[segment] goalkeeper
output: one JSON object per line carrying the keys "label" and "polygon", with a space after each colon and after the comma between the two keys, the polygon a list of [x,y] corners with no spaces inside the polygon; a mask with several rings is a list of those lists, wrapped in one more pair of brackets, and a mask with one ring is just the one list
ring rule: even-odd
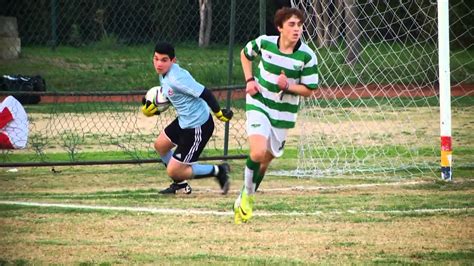
{"label": "goalkeeper", "polygon": [[[217,118],[223,122],[228,122],[234,114],[231,110],[221,110],[217,101],[212,92],[196,81],[189,72],[179,66],[176,62],[174,47],[168,43],[161,42],[156,44],[153,57],[153,63],[161,84],[163,93],[174,107],[177,113],[177,118],[168,125],[159,135],[155,141],[154,146],[167,170],[167,173],[173,181],[169,187],[159,192],[163,194],[174,194],[181,191],[187,194],[191,193],[191,188],[186,180],[210,177],[215,177],[220,185],[223,194],[227,194],[229,187],[229,165],[225,163],[219,165],[201,164],[196,163],[201,153],[214,131],[214,123],[209,111],[209,107]],[[143,99],[142,112],[147,116],[159,115],[157,108],[154,104]]]}
{"label": "goalkeeper", "polygon": [[[285,7],[277,11],[274,18],[274,23],[279,32],[279,36],[261,36],[247,43],[241,53],[241,61],[246,82],[246,127],[248,136],[250,153],[247,160],[244,175],[244,186],[234,204],[234,216],[236,224],[248,221],[252,216],[255,194],[262,180],[269,165],[274,158],[282,156],[288,129],[295,127],[299,103],[299,96],[309,97],[317,86],[318,81],[317,58],[313,51],[304,43],[300,39],[302,34],[304,17],[302,12],[298,9]],[[252,62],[258,55],[260,59],[257,70],[253,71]]]}

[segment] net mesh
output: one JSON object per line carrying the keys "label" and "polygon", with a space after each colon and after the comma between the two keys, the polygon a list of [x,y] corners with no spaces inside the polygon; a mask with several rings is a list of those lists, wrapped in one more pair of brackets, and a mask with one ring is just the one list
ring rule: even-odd
{"label": "net mesh", "polygon": [[[279,173],[301,176],[316,176],[350,174],[395,174],[405,176],[429,172],[434,174],[439,167],[439,107],[437,29],[437,5],[431,1],[348,1],[327,0],[321,1],[292,1],[292,5],[304,11],[306,18],[304,25],[304,40],[315,49],[319,62],[319,90],[314,96],[304,99],[298,120],[299,144],[298,170]],[[464,123],[472,113],[472,107],[463,107],[462,103],[467,97],[458,95],[472,95],[472,71],[473,59],[469,51],[472,47],[472,29],[472,25],[463,24],[464,18],[474,15],[464,2],[455,1],[450,5],[451,54],[457,55],[451,62],[453,90],[453,132],[463,132]],[[458,161],[459,165],[470,164],[468,156]]]}

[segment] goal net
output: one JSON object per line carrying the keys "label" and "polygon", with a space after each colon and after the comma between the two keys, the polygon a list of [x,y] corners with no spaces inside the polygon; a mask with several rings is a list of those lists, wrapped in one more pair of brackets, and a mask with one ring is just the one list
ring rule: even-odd
{"label": "goal net", "polygon": [[[296,132],[300,132],[298,148],[298,169],[287,174],[312,177],[347,174],[411,176],[417,174],[439,175],[440,155],[440,118],[438,77],[437,14],[436,1],[374,1],[336,0],[300,1],[292,0],[292,5],[304,11],[305,17],[303,39],[315,50],[318,57],[319,89],[313,96],[305,99],[300,108]],[[463,103],[471,101],[473,77],[472,70],[472,26],[460,23],[462,16],[473,16],[472,10],[464,1],[452,1],[450,8],[451,75],[453,115],[453,132],[466,130],[463,123],[473,115],[472,108],[463,108]],[[469,159],[460,160],[460,164],[469,164]]]}

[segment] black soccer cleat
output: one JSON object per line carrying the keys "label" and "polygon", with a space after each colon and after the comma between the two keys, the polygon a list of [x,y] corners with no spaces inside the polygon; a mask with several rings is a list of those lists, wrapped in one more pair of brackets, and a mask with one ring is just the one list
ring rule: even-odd
{"label": "black soccer cleat", "polygon": [[228,173],[230,172],[230,168],[229,164],[225,163],[218,165],[219,171],[219,172],[216,177],[217,180],[221,188],[222,192],[223,195],[227,194],[229,190],[230,184],[229,176]]}
{"label": "black soccer cleat", "polygon": [[187,194],[191,194],[192,190],[191,186],[186,182],[184,183],[178,184],[180,183],[173,182],[169,187],[163,190],[159,191],[159,194],[175,194],[180,193]]}

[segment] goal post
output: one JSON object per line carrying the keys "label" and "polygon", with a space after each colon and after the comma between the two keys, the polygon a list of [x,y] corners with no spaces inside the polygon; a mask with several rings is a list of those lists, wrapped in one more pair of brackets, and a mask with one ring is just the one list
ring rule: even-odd
{"label": "goal post", "polygon": [[[441,152],[442,179],[448,180],[452,178],[451,102],[466,100],[471,94],[473,79],[469,69],[473,62],[471,49],[472,43],[468,24],[459,23],[474,13],[463,0],[450,6],[449,0],[427,1],[392,1],[292,0],[291,4],[305,13],[303,38],[316,52],[318,59],[319,80],[318,89],[312,96],[302,100],[295,136],[298,141],[298,166],[296,170],[280,171],[279,174],[311,177],[345,175],[364,175],[391,176],[397,178],[409,178],[413,176],[439,176]],[[472,109],[455,106],[460,113],[457,121],[466,124],[462,119],[467,120],[472,114]],[[468,135],[467,128],[457,122],[455,131],[465,130],[461,134]],[[461,165],[470,165],[469,158],[465,157]],[[457,16],[450,25],[449,14]],[[455,44],[455,50],[450,51],[450,41]],[[451,88],[455,92],[457,99],[451,98]]]}
{"label": "goal post", "polygon": [[450,68],[449,51],[450,53],[449,44],[449,0],[438,0],[438,23],[439,71],[440,103],[440,123],[441,145],[441,178],[445,180],[452,180],[452,147],[451,126],[451,97]]}

